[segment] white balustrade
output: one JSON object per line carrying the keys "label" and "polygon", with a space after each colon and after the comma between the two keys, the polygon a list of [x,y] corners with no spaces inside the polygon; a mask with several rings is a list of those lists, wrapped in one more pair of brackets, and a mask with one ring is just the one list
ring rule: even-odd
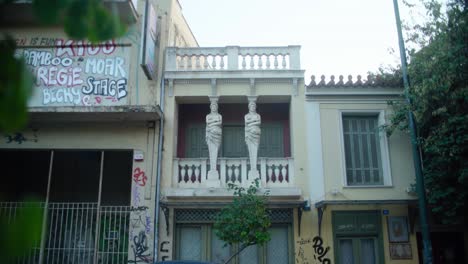
{"label": "white balustrade", "polygon": [[227,47],[205,48],[177,48],[173,47],[167,48],[166,57],[166,71],[210,71],[233,70],[300,70],[300,59],[299,54],[300,46],[270,47],[250,47],[228,46]]}
{"label": "white balustrade", "polygon": [[[207,187],[206,183],[208,167],[208,158],[176,158],[174,161],[174,168],[173,185],[178,188],[202,188]],[[294,186],[294,166],[292,158],[259,158],[261,185],[264,188],[290,187]],[[248,158],[218,158],[218,163],[220,172],[219,187],[228,187],[228,182],[247,187],[253,179],[247,179],[247,172],[249,167]]]}

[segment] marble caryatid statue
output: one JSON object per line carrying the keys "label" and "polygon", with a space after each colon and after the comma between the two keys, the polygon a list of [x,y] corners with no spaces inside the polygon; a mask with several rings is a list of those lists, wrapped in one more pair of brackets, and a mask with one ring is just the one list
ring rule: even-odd
{"label": "marble caryatid statue", "polygon": [[217,166],[216,167],[217,161],[218,151],[220,147],[221,143],[222,135],[222,116],[218,112],[218,107],[217,98],[210,98],[211,103],[210,104],[211,113],[206,116],[206,142],[208,146],[209,154],[210,165],[210,169],[208,173],[208,178],[214,178],[218,179]]}
{"label": "marble caryatid statue", "polygon": [[261,129],[260,127],[261,123],[261,119],[260,115],[256,113],[256,103],[254,99],[249,99],[248,109],[249,107],[249,113],[245,115],[244,120],[245,118],[245,142],[246,142],[249,154],[250,166],[249,176],[249,180],[254,180],[253,178],[258,177],[257,164],[257,160],[258,150],[260,142]]}

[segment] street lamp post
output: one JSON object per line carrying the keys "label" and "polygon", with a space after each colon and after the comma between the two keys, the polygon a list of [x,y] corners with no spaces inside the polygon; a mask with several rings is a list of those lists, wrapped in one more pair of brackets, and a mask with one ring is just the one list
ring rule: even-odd
{"label": "street lamp post", "polygon": [[[419,214],[423,246],[423,264],[432,264],[432,249],[428,221],[427,205],[424,184],[424,180],[422,172],[421,160],[419,154],[417,140],[416,125],[413,113],[410,106],[408,113],[409,128],[411,137],[413,158],[416,177],[416,189],[418,196]],[[406,100],[407,104],[411,105],[411,99],[409,95],[409,91],[410,87],[408,77],[406,55],[401,26],[401,22],[399,14],[398,2],[397,0],[393,0],[398,35],[401,64]]]}

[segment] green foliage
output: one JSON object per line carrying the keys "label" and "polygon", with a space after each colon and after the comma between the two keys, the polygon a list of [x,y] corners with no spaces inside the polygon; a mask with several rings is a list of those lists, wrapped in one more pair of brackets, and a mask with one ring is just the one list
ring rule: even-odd
{"label": "green foliage", "polygon": [[427,10],[428,20],[424,23],[414,26],[411,30],[410,44],[420,49],[413,49],[409,51],[410,61],[408,69],[411,86],[409,93],[412,102],[410,106],[402,101],[392,102],[395,112],[391,119],[390,132],[396,129],[407,130],[407,116],[408,110],[412,110],[416,118],[418,129],[418,142],[422,152],[424,168],[423,168],[428,200],[435,213],[445,222],[456,222],[460,216],[467,216],[468,186],[468,16],[468,11],[464,1],[449,1],[444,12],[440,3],[434,0],[426,0],[422,2]]}
{"label": "green foliage", "polygon": [[68,36],[73,39],[87,39],[94,42],[104,41],[116,37],[122,36],[126,31],[126,26],[120,20],[115,8],[113,13],[108,11],[100,0],[34,0],[33,5],[35,13],[40,20],[46,24],[56,24],[63,21],[64,29]]}
{"label": "green foliage", "polygon": [[[2,254],[3,261],[7,263],[13,262],[15,258],[20,257],[27,253],[34,246],[39,246],[40,244],[43,215],[43,209],[40,205],[40,203],[34,200],[25,200],[26,202],[21,204],[21,206],[16,210],[14,214],[5,214],[0,217],[0,247]],[[11,221],[13,217],[15,221]]]}
{"label": "green foliage", "polygon": [[14,132],[24,127],[27,121],[27,101],[31,93],[31,89],[33,82],[33,78],[31,73],[27,69],[22,58],[15,57],[15,50],[16,46],[14,40],[5,35],[5,39],[0,41],[0,65],[2,65],[2,71],[0,71],[0,131],[9,132]]}
{"label": "green foliage", "polygon": [[216,235],[227,244],[231,245],[235,244],[239,244],[239,251],[234,254],[231,258],[239,253],[247,247],[256,244],[263,245],[271,239],[268,230],[271,224],[266,205],[268,192],[262,195],[257,195],[259,188],[259,180],[258,177],[248,189],[243,188],[231,183],[227,186],[234,191],[235,196],[231,204],[222,209],[214,225]]}

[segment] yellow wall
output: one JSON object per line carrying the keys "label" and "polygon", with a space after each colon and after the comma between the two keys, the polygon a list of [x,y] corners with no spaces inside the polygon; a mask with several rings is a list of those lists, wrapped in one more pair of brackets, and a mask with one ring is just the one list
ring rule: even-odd
{"label": "yellow wall", "polygon": [[[350,211],[373,210],[389,210],[388,216],[407,216],[407,205],[331,205],[326,207],[323,215],[321,236],[324,242],[324,246],[329,246],[330,248],[328,255],[331,260],[334,260],[333,230],[332,225],[332,211]],[[402,264],[419,263],[418,258],[416,235],[415,233],[410,234],[410,240],[412,251],[412,259],[402,260],[393,260],[390,258],[389,247],[389,241],[387,227],[387,216],[381,214],[382,234],[383,241],[384,259],[386,264],[394,263]]]}
{"label": "yellow wall", "polygon": [[[385,117],[391,113],[385,101],[380,103],[370,103],[354,101],[350,102],[330,103],[320,103],[320,110],[321,125],[322,137],[323,161],[324,168],[326,200],[367,200],[412,199],[416,198],[407,194],[406,190],[414,181],[414,173],[409,136],[398,131],[388,138],[388,147],[390,162],[391,178],[392,184],[388,186],[376,187],[344,187],[345,177],[344,173],[342,131],[341,127],[340,110],[368,110],[385,111]],[[339,190],[335,196],[330,192],[334,189]]]}

